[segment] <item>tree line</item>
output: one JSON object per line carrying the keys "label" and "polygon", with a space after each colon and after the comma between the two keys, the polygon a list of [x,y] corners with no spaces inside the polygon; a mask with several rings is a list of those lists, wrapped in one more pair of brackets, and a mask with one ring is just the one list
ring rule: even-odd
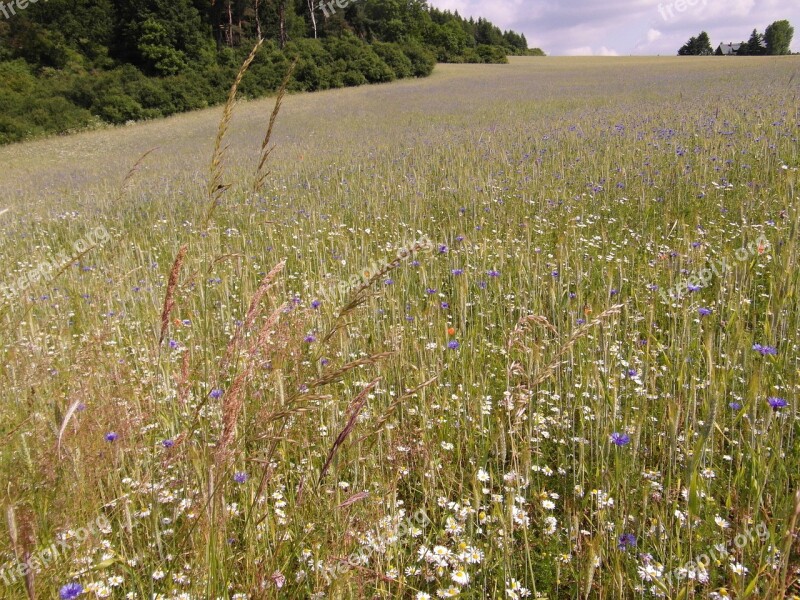
{"label": "tree line", "polygon": [[255,98],[275,91],[292,59],[299,58],[290,91],[311,91],[428,76],[437,62],[504,63],[509,55],[543,54],[542,50],[529,50],[525,35],[500,29],[485,19],[465,19],[458,14],[429,7],[424,0],[189,0],[52,0],[30,4],[0,22],[0,144],[44,133],[64,132],[102,123],[118,123],[159,117],[222,103],[238,68],[258,38],[267,40],[240,87],[241,94]]}
{"label": "tree line", "polygon": [[[753,56],[766,55],[786,55],[791,54],[791,43],[793,38],[794,30],[788,19],[775,22],[768,26],[763,34],[754,29],[748,41],[734,45],[738,47],[732,53],[739,56],[749,55]],[[723,43],[719,45],[715,51],[712,47],[708,33],[703,31],[696,37],[692,37],[678,51],[678,55],[684,56],[689,55],[725,55],[726,53],[723,49]]]}

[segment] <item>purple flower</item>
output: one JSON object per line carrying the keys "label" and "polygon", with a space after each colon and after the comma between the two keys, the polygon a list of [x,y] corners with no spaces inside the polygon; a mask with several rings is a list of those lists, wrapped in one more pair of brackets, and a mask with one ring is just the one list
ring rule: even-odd
{"label": "purple flower", "polygon": [[712,310],[704,307],[698,308],[698,312],[701,317],[709,316],[712,312]]}
{"label": "purple flower", "polygon": [[448,302],[441,302],[441,305],[440,305],[442,309],[449,309],[449,305],[450,306]]}
{"label": "purple flower", "polygon": [[610,292],[610,296],[613,296],[611,297],[618,295],[619,291],[615,288],[612,288]]}
{"label": "purple flower", "polygon": [[432,295],[437,293],[437,290],[432,288],[427,288],[426,291],[427,294]]}
{"label": "purple flower", "polygon": [[580,325],[584,325],[586,322],[586,320],[582,318],[578,318],[580,319],[577,319],[577,324]]}
{"label": "purple flower", "polygon": [[629,369],[627,372],[628,377],[632,378],[637,376],[637,371],[634,369]]}
{"label": "purple flower", "polygon": [[319,300],[316,299],[312,301],[311,306],[313,309],[317,309],[321,306],[322,302]]}
{"label": "purple flower", "polygon": [[559,271],[555,270],[551,272],[551,274],[553,278],[558,278],[559,276]]}
{"label": "purple flower", "polygon": [[330,360],[326,358],[322,358],[320,361],[320,362],[323,367],[327,366],[330,362]]}
{"label": "purple flower", "polygon": [[174,445],[174,441],[171,439],[166,439],[162,441],[162,446],[166,448],[172,448]]}
{"label": "purple flower", "polygon": [[179,346],[179,342],[178,342],[174,340],[170,340],[169,343],[169,347],[172,349],[177,349]]}
{"label": "purple flower", "polygon": [[390,278],[389,278],[384,281],[384,285],[389,286],[394,284],[394,280]]}
{"label": "purple flower", "polygon": [[212,389],[212,390],[209,395],[211,399],[218,399],[223,396],[223,390],[219,389]]}
{"label": "purple flower", "polygon": [[772,346],[763,346],[759,344],[754,344],[752,349],[758,352],[763,356],[770,355],[777,355],[777,348]]}
{"label": "purple flower", "polygon": [[452,275],[457,276],[458,276],[462,275],[464,271],[461,269],[455,269],[451,271]]}
{"label": "purple flower", "polygon": [[496,270],[489,270],[486,274],[490,277],[498,277],[500,276],[500,272]]}
{"label": "purple flower", "polygon": [[637,540],[635,535],[631,533],[625,533],[619,536],[618,548],[621,550],[625,550],[636,547]]}
{"label": "purple flower", "polygon": [[62,600],[72,600],[76,598],[83,593],[83,588],[81,584],[77,583],[69,583],[60,588],[59,593],[59,598]]}
{"label": "purple flower", "polygon": [[415,260],[411,262],[410,265],[414,267],[418,267],[420,266],[420,262],[417,260]]}
{"label": "purple flower", "polygon": [[312,343],[316,341],[316,339],[314,335],[309,335],[305,337],[304,340],[307,343]]}
{"label": "purple flower", "polygon": [[618,446],[624,446],[630,443],[630,438],[628,434],[615,432],[610,435],[611,442]]}
{"label": "purple flower", "polygon": [[451,350],[457,350],[460,346],[460,345],[458,341],[453,340],[448,343],[448,348]]}
{"label": "purple flower", "polygon": [[785,399],[777,397],[769,397],[768,400],[769,405],[776,411],[787,406],[789,404]]}
{"label": "purple flower", "polygon": [[577,296],[577,294],[573,292],[572,291],[569,295],[570,300],[571,299],[575,299]]}
{"label": "purple flower", "polygon": [[234,481],[237,483],[241,484],[245,483],[248,479],[249,477],[247,473],[243,472],[236,472],[233,477]]}
{"label": "purple flower", "polygon": [[439,246],[438,250],[440,254],[443,254],[448,252],[448,247],[445,245],[443,244]]}
{"label": "purple flower", "polygon": [[464,236],[463,235],[459,235],[455,238],[457,242],[460,242],[464,240]]}
{"label": "purple flower", "polygon": [[729,407],[734,410],[740,410],[742,407],[741,403],[737,402],[738,401],[734,401],[729,403]]}
{"label": "purple flower", "polygon": [[104,438],[107,442],[111,443],[117,440],[119,436],[118,435],[117,433],[112,431],[112,432],[107,433],[104,437]]}

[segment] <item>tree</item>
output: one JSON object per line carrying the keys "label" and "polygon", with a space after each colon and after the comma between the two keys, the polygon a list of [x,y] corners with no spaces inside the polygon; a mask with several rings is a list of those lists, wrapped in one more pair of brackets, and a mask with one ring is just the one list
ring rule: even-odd
{"label": "tree", "polygon": [[766,49],[764,43],[764,36],[754,29],[748,42],[740,47],[738,54],[756,56],[766,54]]}
{"label": "tree", "polygon": [[772,55],[787,55],[792,53],[790,49],[794,31],[788,20],[781,20],[773,23],[766,28],[764,38],[766,42],[767,54]]}
{"label": "tree", "polygon": [[691,55],[694,56],[708,56],[713,54],[713,50],[710,43],[710,39],[707,33],[703,30],[697,38],[693,37],[683,46],[678,50],[678,55],[683,56]]}

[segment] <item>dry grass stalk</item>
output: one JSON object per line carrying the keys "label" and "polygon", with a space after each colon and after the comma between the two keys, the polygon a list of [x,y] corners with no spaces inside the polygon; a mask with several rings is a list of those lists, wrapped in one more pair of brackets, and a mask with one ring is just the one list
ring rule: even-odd
{"label": "dry grass stalk", "polygon": [[226,370],[232,357],[240,344],[242,336],[249,331],[257,317],[261,314],[261,301],[266,293],[272,286],[275,279],[284,269],[286,261],[284,260],[279,263],[264,277],[252,298],[243,324],[237,330],[227,346],[221,369],[222,371]]}
{"label": "dry grass stalk", "polygon": [[57,455],[61,458],[61,449],[62,439],[65,432],[68,424],[70,420],[77,410],[81,403],[81,400],[75,400],[72,404],[68,409],[65,415],[61,425],[57,439]]}
{"label": "dry grass stalk", "polygon": [[355,426],[356,421],[368,398],[369,392],[377,386],[381,379],[380,377],[374,379],[355,397],[348,411],[349,415],[346,425],[337,437],[330,450],[327,458],[320,472],[318,484],[322,481],[339,449]]}
{"label": "dry grass stalk", "polygon": [[154,147],[144,153],[134,164],[124,178],[121,185],[114,204],[117,204],[122,198],[128,187],[133,177],[138,171],[146,158],[152,153],[159,149],[158,147]]}
{"label": "dry grass stalk", "polygon": [[392,403],[374,425],[372,433],[365,435],[358,440],[359,442],[363,442],[369,437],[380,431],[402,402],[413,396],[420,391],[428,387],[438,380],[438,376],[436,376],[405,393]]}
{"label": "dry grass stalk", "polygon": [[264,167],[274,148],[269,146],[275,124],[292,75],[299,61],[299,57],[294,59],[285,76],[278,91],[274,108],[271,114],[266,134],[261,147],[261,157],[257,168],[253,190],[256,194],[263,187],[265,179],[269,175],[269,171],[264,171]]}
{"label": "dry grass stalk", "polygon": [[175,291],[177,287],[179,275],[188,249],[187,245],[180,246],[180,248],[169,275],[167,288],[161,316],[161,328],[159,340],[159,348],[161,346],[168,330],[170,316],[175,304]]}
{"label": "dry grass stalk", "polygon": [[322,342],[325,343],[331,339],[335,333],[345,325],[344,319],[351,314],[368,299],[368,295],[364,293],[369,290],[374,284],[384,278],[387,274],[395,269],[408,258],[427,246],[425,244],[418,241],[408,250],[408,254],[404,258],[398,257],[389,263],[382,269],[374,274],[365,282],[353,291],[349,301],[340,310],[337,316],[337,324],[323,337]]}
{"label": "dry grass stalk", "polygon": [[207,226],[224,193],[231,186],[223,183],[224,167],[224,159],[227,148],[223,143],[231,122],[234,107],[239,86],[245,74],[254,60],[264,40],[260,38],[242,65],[229,92],[216,138],[210,166],[210,177],[207,190],[210,205],[204,221],[204,227]]}
{"label": "dry grass stalk", "polygon": [[[558,349],[553,358],[536,377],[518,385],[516,389],[523,389],[530,390],[553,376],[561,362],[562,357],[570,351],[578,341],[586,335],[590,330],[604,322],[607,318],[620,312],[625,304],[618,304],[601,313],[593,320],[579,327],[562,346]],[[518,376],[526,375],[518,363],[512,362],[509,367],[508,372],[509,379]],[[543,317],[528,318],[526,322],[532,322],[542,325],[549,322]],[[516,418],[520,419],[527,409],[527,402],[516,412]],[[512,337],[516,334],[516,330]]]}

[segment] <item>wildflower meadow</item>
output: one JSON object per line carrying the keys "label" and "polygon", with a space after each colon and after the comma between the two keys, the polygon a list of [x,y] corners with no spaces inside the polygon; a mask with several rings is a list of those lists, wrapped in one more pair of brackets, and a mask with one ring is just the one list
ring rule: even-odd
{"label": "wildflower meadow", "polygon": [[[0,296],[0,505],[0,599],[145,599],[149,600],[308,598],[772,599],[800,597],[800,419],[800,264],[800,61],[797,56],[734,60],[658,58],[512,58],[509,65],[438,65],[431,78],[311,94],[285,94],[262,101],[239,101],[235,83],[225,106],[134,125],[0,147],[0,279],[15,289]],[[41,264],[53,265],[42,278],[30,276]]]}

